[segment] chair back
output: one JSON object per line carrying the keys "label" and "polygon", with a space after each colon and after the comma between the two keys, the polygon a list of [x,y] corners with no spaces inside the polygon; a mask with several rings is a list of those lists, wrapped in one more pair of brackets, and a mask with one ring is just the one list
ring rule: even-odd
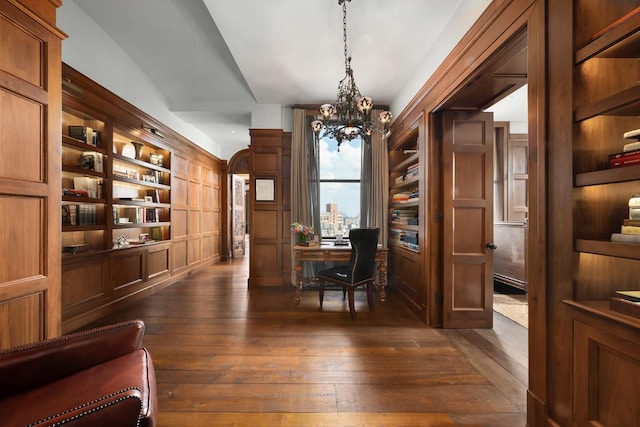
{"label": "chair back", "polygon": [[363,281],[372,279],[375,274],[376,264],[375,260],[377,249],[379,232],[379,228],[361,228],[350,230],[349,237],[352,248],[349,266],[351,271],[352,284],[358,283]]}

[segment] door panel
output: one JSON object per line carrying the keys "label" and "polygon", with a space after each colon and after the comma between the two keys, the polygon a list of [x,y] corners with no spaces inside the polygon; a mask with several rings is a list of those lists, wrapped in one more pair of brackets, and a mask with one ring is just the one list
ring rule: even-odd
{"label": "door panel", "polygon": [[443,113],[443,162],[444,210],[443,225],[444,229],[443,256],[443,328],[491,328],[493,320],[493,255],[487,245],[493,242],[493,119],[492,113],[447,111]]}

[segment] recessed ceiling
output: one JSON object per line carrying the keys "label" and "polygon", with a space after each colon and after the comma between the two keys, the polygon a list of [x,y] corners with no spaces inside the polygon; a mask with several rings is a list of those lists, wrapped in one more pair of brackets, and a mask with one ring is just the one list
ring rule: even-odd
{"label": "recessed ceiling", "polygon": [[[250,142],[249,131],[256,110],[335,101],[338,81],[344,76],[342,10],[335,0],[66,0],[74,3],[113,39],[157,88],[166,100],[170,110],[183,120],[200,129],[229,153],[246,148]],[[488,5],[489,0],[354,0],[347,3],[347,36],[355,79],[362,93],[371,96],[377,104],[390,104],[434,47],[434,43],[447,27],[457,22],[460,13],[470,4]]]}

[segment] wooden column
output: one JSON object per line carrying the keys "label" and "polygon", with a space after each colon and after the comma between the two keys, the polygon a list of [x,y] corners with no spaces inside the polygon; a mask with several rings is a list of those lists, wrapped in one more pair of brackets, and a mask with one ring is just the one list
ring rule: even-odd
{"label": "wooden column", "polygon": [[[252,129],[250,151],[250,198],[249,207],[251,219],[250,238],[250,267],[249,286],[279,286],[283,284],[283,272],[285,267],[290,268],[290,233],[289,229],[290,209],[290,164],[290,134],[287,138],[281,129]],[[269,197],[272,184],[273,198]],[[265,186],[257,189],[256,185]],[[288,145],[284,141],[289,141]]]}

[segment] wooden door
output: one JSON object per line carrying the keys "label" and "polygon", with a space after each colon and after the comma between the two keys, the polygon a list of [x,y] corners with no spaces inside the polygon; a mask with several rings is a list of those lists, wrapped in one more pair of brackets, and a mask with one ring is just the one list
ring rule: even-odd
{"label": "wooden door", "polygon": [[232,175],[232,220],[233,240],[232,244],[233,252],[233,258],[238,258],[244,256],[245,252],[245,180],[240,176],[236,175]]}
{"label": "wooden door", "polygon": [[493,232],[493,113],[476,112],[446,111],[443,115],[443,227],[443,328],[491,328],[493,324],[493,258],[491,249]]}

